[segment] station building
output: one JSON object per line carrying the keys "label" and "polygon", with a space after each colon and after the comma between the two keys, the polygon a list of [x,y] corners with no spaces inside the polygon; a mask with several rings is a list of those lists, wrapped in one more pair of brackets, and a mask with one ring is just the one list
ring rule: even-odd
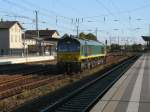
{"label": "station building", "polygon": [[43,30],[39,30],[39,36],[37,36],[37,31],[35,30],[28,30],[24,32],[23,33],[23,28],[21,24],[17,21],[0,21],[0,56],[8,55],[9,56],[24,56],[25,54],[32,55],[38,55],[39,51],[39,47],[36,46],[39,44],[40,41],[40,46],[42,50],[42,55],[55,55],[56,53],[56,49],[57,43],[60,37],[60,36],[57,30],[49,30],[47,29]]}
{"label": "station building", "polygon": [[22,30],[23,28],[19,22],[15,21],[1,21],[0,24],[0,55],[8,55],[17,54],[21,54],[23,52],[22,37]]}
{"label": "station building", "polygon": [[37,36],[37,31],[35,30],[29,30],[25,31],[24,38],[22,39],[25,39],[25,43],[27,44],[28,52],[31,54],[37,53],[39,47],[38,46],[38,42],[40,42],[40,46],[43,51],[41,51],[45,54],[54,55],[56,54],[56,49],[57,43],[60,38],[59,34],[57,30],[51,30],[45,29],[47,30],[39,30],[39,39]]}

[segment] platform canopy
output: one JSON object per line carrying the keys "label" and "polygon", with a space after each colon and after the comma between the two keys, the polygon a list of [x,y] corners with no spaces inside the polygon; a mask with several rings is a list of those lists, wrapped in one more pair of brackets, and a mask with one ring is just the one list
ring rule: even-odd
{"label": "platform canopy", "polygon": [[142,36],[142,37],[144,40],[145,41],[150,41],[150,36]]}
{"label": "platform canopy", "polygon": [[150,50],[150,36],[142,36],[143,39],[146,43],[145,50]]}

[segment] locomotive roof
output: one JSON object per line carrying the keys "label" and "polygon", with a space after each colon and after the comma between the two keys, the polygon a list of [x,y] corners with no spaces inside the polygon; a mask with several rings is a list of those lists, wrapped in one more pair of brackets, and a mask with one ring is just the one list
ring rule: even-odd
{"label": "locomotive roof", "polygon": [[85,41],[87,44],[88,45],[105,45],[103,43],[98,41],[92,40],[83,39],[75,38],[76,40],[80,42],[81,45],[85,45]]}
{"label": "locomotive roof", "polygon": [[66,37],[61,39],[70,39],[77,40],[81,45],[85,45],[86,42],[87,44],[88,45],[100,45],[104,46],[105,45],[101,42],[93,40],[81,39],[80,39],[76,37]]}

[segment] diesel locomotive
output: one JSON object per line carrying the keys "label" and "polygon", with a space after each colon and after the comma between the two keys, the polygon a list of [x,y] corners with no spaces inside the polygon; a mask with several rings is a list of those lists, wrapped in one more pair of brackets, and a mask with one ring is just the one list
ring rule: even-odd
{"label": "diesel locomotive", "polygon": [[57,48],[57,65],[59,70],[62,71],[72,72],[83,71],[84,69],[88,69],[93,67],[99,64],[105,63],[106,59],[106,46],[102,43],[98,41],[92,40],[80,39],[72,36],[68,36],[63,38],[62,38],[58,41]]}

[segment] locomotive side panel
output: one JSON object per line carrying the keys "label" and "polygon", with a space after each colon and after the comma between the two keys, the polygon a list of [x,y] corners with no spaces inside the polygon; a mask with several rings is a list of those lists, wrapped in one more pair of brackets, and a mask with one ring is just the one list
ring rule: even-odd
{"label": "locomotive side panel", "polygon": [[104,61],[106,54],[106,49],[105,45],[97,41],[88,40],[84,40],[76,38],[67,37],[67,38],[62,39],[58,42],[58,46],[57,59],[58,63],[57,64],[59,69],[63,68],[63,71],[67,71],[72,72],[77,71],[81,71],[88,68],[92,68],[97,65],[102,63]]}

